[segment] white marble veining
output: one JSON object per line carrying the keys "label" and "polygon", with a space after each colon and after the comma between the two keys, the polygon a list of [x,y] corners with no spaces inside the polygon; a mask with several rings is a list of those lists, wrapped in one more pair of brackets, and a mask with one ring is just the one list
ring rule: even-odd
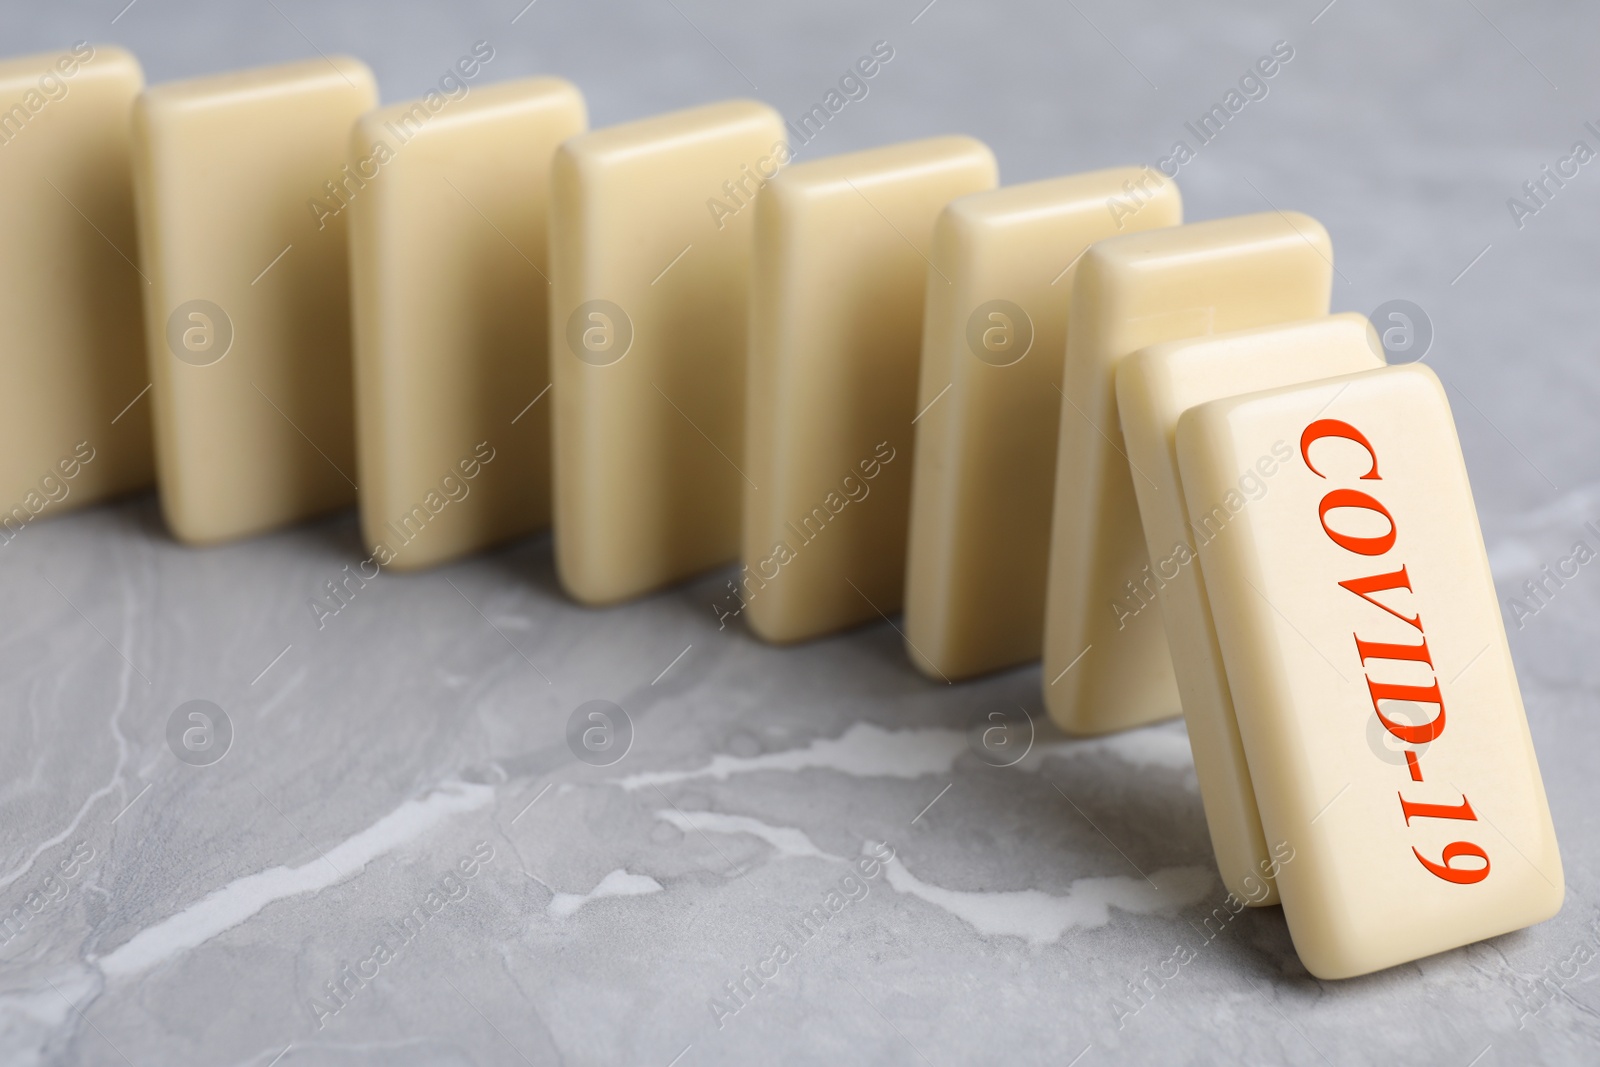
{"label": "white marble veining", "polygon": [[662,891],[662,885],[650,876],[630,874],[624,869],[618,868],[605,876],[590,892],[581,894],[558,892],[554,893],[546,910],[550,917],[556,919],[566,919],[577,913],[584,905],[603,898],[638,896]]}
{"label": "white marble veining", "polygon": [[1033,944],[1057,943],[1067,931],[1104,926],[1111,921],[1111,907],[1133,914],[1175,913],[1179,908],[1200,903],[1217,880],[1210,869],[1202,867],[1164,868],[1146,876],[1084,877],[1073,882],[1061,896],[1034,889],[974,892],[948,889],[919,880],[897,859],[887,864],[886,879],[891,887],[946,911],[969,924],[978,935],[1020,937]]}
{"label": "white marble veining", "polygon": [[698,770],[643,772],[620,779],[618,785],[627,790],[702,779],[724,781],[733,775],[769,771],[799,771],[809,769],[825,769],[856,777],[915,778],[930,774],[947,773],[968,744],[960,731],[945,729],[886,730],[869,723],[855,723],[838,738],[818,738],[803,748],[746,757],[718,754],[704,767]]}
{"label": "white marble veining", "polygon": [[280,866],[243,876],[207,894],[203,899],[143,930],[103,957],[89,959],[107,976],[124,980],[171,961],[246,921],[274,903],[303,894],[315,893],[361,873],[370,862],[422,837],[450,817],[487,806],[493,799],[492,787],[448,781],[422,798],[404,801],[390,814],[297,867]]}

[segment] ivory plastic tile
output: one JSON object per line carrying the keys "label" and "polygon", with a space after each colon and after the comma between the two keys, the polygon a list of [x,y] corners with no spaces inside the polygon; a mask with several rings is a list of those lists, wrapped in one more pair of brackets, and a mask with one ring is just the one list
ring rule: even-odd
{"label": "ivory plastic tile", "polygon": [[1157,343],[1326,315],[1331,294],[1331,244],[1321,224],[1303,214],[1270,212],[1117,236],[1092,246],[1078,266],[1063,380],[1044,635],[1043,682],[1047,708],[1056,724],[1070,733],[1091,734],[1130,727],[1179,714],[1180,708],[1163,626],[1149,612],[1128,618],[1124,596],[1147,577],[1149,564],[1132,481],[1150,476],[1129,468],[1116,409],[1114,375],[1117,361],[1132,351]]}
{"label": "ivory plastic tile", "polygon": [[1177,420],[1186,409],[1214,399],[1381,367],[1383,352],[1372,327],[1362,315],[1346,314],[1292,324],[1155,345],[1127,356],[1117,366],[1116,381],[1119,415],[1129,462],[1149,477],[1133,480],[1152,573],[1123,603],[1136,616],[1158,604],[1168,641],[1210,834],[1223,880],[1239,899],[1258,905],[1277,904],[1273,855],[1264,836],[1198,560],[1197,546],[1220,532],[1236,513],[1269,495],[1293,448],[1287,439],[1278,440],[1239,471],[1225,493],[1190,510],[1183,497],[1175,443]]}
{"label": "ivory plastic tile", "polygon": [[587,604],[604,604],[637,596],[735,558],[739,549],[747,332],[753,208],[763,185],[789,157],[782,118],[769,107],[752,101],[730,101],[624,124],[573,137],[557,151],[552,179],[550,348],[553,389],[554,522],[558,573],[567,592]]}
{"label": "ivory plastic tile", "polygon": [[435,94],[435,110],[418,100],[370,111],[356,126],[351,149],[352,195],[349,206],[360,507],[363,535],[377,563],[405,570],[442,562],[547,525],[550,513],[547,238],[551,162],[558,144],[586,128],[585,104],[577,88],[559,79],[535,78],[467,89],[457,98]]}
{"label": "ivory plastic tile", "polygon": [[1182,218],[1178,187],[1150,167],[1123,167],[1014,186],[959,198],[942,211],[934,227],[919,381],[904,616],[908,655],[932,678],[960,679],[1035,659],[1040,655],[1062,374],[1071,290],[1079,257],[1091,243],[1116,234],[1178,224]]}
{"label": "ivory plastic tile", "polygon": [[935,218],[952,199],[995,186],[998,171],[990,149],[969,137],[940,137],[796,164],[776,179],[758,204],[747,419],[743,562],[739,594],[752,629],[769,641],[804,640],[898,611],[903,590],[919,354],[926,292],[950,284],[927,259]]}
{"label": "ivory plastic tile", "polygon": [[0,285],[0,318],[6,337],[0,352],[0,543],[10,542],[34,519],[149,485],[153,471],[148,403],[137,400],[148,384],[142,344],[141,291],[131,183],[129,110],[143,83],[139,63],[124,50],[80,42],[73,48],[0,62]]}
{"label": "ivory plastic tile", "polygon": [[1216,502],[1237,489],[1239,473],[1285,440],[1291,453],[1266,494],[1235,513],[1218,535],[1198,546],[1206,587],[1267,841],[1287,843],[1294,855],[1276,875],[1285,915],[1300,958],[1314,975],[1329,979],[1362,974],[1527,926],[1554,915],[1564,895],[1562,866],[1460,449],[1444,391],[1429,368],[1412,363],[1217,401],[1193,408],[1179,420],[1177,443],[1186,500]]}
{"label": "ivory plastic tile", "polygon": [[146,276],[145,319],[162,508],[174,536],[191,543],[216,542],[254,534],[350,504],[355,498],[347,237],[348,145],[354,120],[377,103],[373,74],[355,59],[335,57],[200,78],[148,88],[134,105],[134,173],[142,265]]}

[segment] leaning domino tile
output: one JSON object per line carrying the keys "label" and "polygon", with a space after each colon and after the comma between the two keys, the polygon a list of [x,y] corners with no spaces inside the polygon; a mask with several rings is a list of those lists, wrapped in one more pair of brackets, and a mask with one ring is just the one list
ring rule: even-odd
{"label": "leaning domino tile", "polygon": [[552,178],[550,356],[552,383],[555,553],[561,583],[574,598],[596,606],[637,596],[733,559],[739,551],[741,492],[749,478],[742,468],[749,282],[754,211],[762,187],[790,157],[781,117],[769,107],[752,101],[730,101],[649,118],[576,136],[557,150]]}
{"label": "leaning domino tile", "polygon": [[142,342],[141,289],[131,183],[129,110],[144,81],[138,61],[124,50],[81,42],[68,49],[0,62],[0,281],[0,319],[5,337],[0,349],[0,544],[14,539],[34,519],[149,485],[153,472],[148,405],[141,397],[148,384]]}
{"label": "leaning domino tile", "polygon": [[1118,363],[1116,380],[1119,415],[1129,462],[1149,477],[1133,480],[1152,571],[1125,599],[1123,607],[1136,615],[1157,605],[1164,623],[1209,830],[1223,881],[1238,898],[1260,906],[1279,902],[1273,880],[1274,858],[1263,832],[1197,556],[1197,546],[1220,532],[1236,513],[1268,495],[1292,447],[1286,439],[1277,441],[1238,472],[1227,492],[1190,510],[1183,497],[1175,441],[1178,419],[1190,406],[1225,397],[1383,366],[1382,351],[1372,326],[1359,314],[1344,315],[1156,345],[1131,354]]}
{"label": "leaning domino tile", "polygon": [[1044,634],[1043,683],[1047,708],[1056,724],[1072,734],[1091,734],[1135,726],[1181,712],[1164,631],[1152,612],[1129,618],[1121,604],[1130,584],[1144,580],[1149,563],[1132,481],[1151,477],[1128,464],[1115,404],[1114,373],[1118,359],[1149,344],[1326,315],[1331,291],[1331,245],[1323,226],[1303,214],[1270,212],[1117,236],[1093,245],[1077,267],[1063,379]]}
{"label": "leaning domino tile", "polygon": [[134,174],[143,270],[146,276],[145,319],[162,508],[173,534],[187,543],[211,543],[252,535],[352,503],[355,497],[346,211],[334,192],[344,179],[351,125],[377,102],[373,74],[356,59],[336,57],[211,76],[153,87],[141,94],[134,108]]}
{"label": "leaning domino tile", "polygon": [[1062,370],[1076,261],[1091,243],[1116,234],[1179,224],[1182,218],[1178,186],[1150,167],[1122,167],[1013,186],[966,196],[951,203],[935,222],[924,323],[916,422],[904,613],[907,652],[930,677],[955,680],[1037,659],[1041,648]]}
{"label": "leaning domino tile", "polygon": [[458,80],[463,95],[391,105],[363,115],[352,136],[349,202],[360,513],[364,537],[377,565],[408,569],[436,564],[544,527],[550,515],[547,237],[551,162],[558,144],[587,127],[583,97],[570,82],[536,77],[471,89]]}
{"label": "leaning domino tile", "polygon": [[925,291],[946,282],[926,259],[935,218],[951,199],[995,186],[998,173],[992,151],[971,137],[950,136],[904,143],[793,165],[773,181],[757,205],[748,396],[742,558],[739,594],[752,629],[770,642],[811,638],[899,611],[903,588],[917,381]]}
{"label": "leaning domino tile", "polygon": [[1200,560],[1266,839],[1293,849],[1276,876],[1290,933],[1307,969],[1322,979],[1359,975],[1537,923],[1555,914],[1564,896],[1562,866],[1454,425],[1442,387],[1430,369],[1413,363],[1211,402],[1189,410],[1178,422],[1177,447],[1188,506],[1222,499],[1254,459],[1286,440],[1292,454],[1265,495],[1233,515],[1218,535],[1200,544]]}

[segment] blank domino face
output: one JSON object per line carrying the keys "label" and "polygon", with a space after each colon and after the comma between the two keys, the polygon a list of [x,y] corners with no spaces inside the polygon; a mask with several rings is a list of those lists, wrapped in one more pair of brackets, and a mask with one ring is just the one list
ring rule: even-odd
{"label": "blank domino face", "polygon": [[904,621],[909,656],[930,677],[959,679],[1036,659],[1041,648],[1062,370],[1075,263],[1090,244],[1118,233],[1175,225],[1182,220],[1178,187],[1148,167],[1124,167],[1020,185],[964,197],[950,204],[935,223],[926,301],[916,427]]}
{"label": "blank domino face", "polygon": [[749,277],[756,193],[789,156],[781,117],[764,104],[734,100],[574,136],[556,154],[552,180],[550,353],[553,387],[554,519],[558,573],[569,594],[590,605],[614,602],[664,586],[736,557],[739,548]]}
{"label": "blank domino face", "polygon": [[1218,536],[1200,545],[1201,563],[1265,833],[1294,851],[1276,875],[1289,930],[1304,964],[1318,978],[1355,976],[1539,922],[1557,912],[1563,895],[1562,867],[1448,402],[1433,372],[1414,363],[1200,405],[1180,418],[1177,441],[1187,501],[1221,500],[1258,456],[1287,440],[1291,454],[1264,495],[1236,513]]}
{"label": "blank domino face", "polygon": [[1160,610],[1165,627],[1210,833],[1224,883],[1241,900],[1258,905],[1277,904],[1273,857],[1263,832],[1198,560],[1198,545],[1219,534],[1235,513],[1271,493],[1275,479],[1292,452],[1289,440],[1278,440],[1236,473],[1228,494],[1199,502],[1192,512],[1183,498],[1175,439],[1179,417],[1190,407],[1224,397],[1381,367],[1381,348],[1369,323],[1361,315],[1347,314],[1305,322],[1155,345],[1123,358],[1116,374],[1119,415],[1129,462],[1150,478],[1133,480],[1153,574],[1128,610]]}
{"label": "blank domino face", "polygon": [[431,111],[420,101],[383,107],[363,117],[353,133],[351,166],[357,178],[349,207],[360,501],[363,535],[378,564],[407,569],[438,563],[542,527],[549,522],[549,421],[547,344],[549,175],[555,148],[587,125],[584,102],[576,87],[557,79],[528,79],[478,88]]}
{"label": "blank domino face", "polygon": [[159,86],[142,93],[134,109],[135,177],[143,270],[152,283],[146,287],[145,320],[163,511],[174,535],[189,543],[210,543],[258,533],[351,503],[355,498],[347,237],[346,167],[351,126],[377,102],[372,72],[354,59],[336,58],[237,72]]}
{"label": "blank domino face", "polygon": [[1163,627],[1151,612],[1129,617],[1130,589],[1145,579],[1148,559],[1132,481],[1149,475],[1129,470],[1115,403],[1114,371],[1121,357],[1151,344],[1326,315],[1330,297],[1333,253],[1325,229],[1306,215],[1272,212],[1118,236],[1092,246],[1079,265],[1074,290],[1062,393],[1045,622],[1043,680],[1047,708],[1056,724],[1070,733],[1089,734],[1132,727],[1181,712]]}
{"label": "blank domino face", "polygon": [[929,265],[926,257],[935,218],[951,199],[995,186],[998,171],[990,149],[969,137],[941,137],[797,164],[780,175],[758,203],[751,336],[743,558],[740,593],[751,628],[768,641],[795,641],[817,636],[898,611],[903,588],[919,352]]}
{"label": "blank domino face", "polygon": [[0,320],[6,332],[0,354],[0,543],[15,537],[34,519],[148,485],[153,474],[148,403],[134,403],[148,383],[142,346],[141,291],[130,172],[129,110],[143,83],[138,61],[120,49],[81,43],[67,50],[0,62],[0,244]]}

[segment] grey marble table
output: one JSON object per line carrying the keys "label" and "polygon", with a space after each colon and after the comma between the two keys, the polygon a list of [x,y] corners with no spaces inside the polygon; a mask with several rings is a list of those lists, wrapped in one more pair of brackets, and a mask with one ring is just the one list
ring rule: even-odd
{"label": "grey marble table", "polygon": [[[731,95],[760,95],[792,117],[809,109],[876,40],[891,41],[895,58],[805,151],[821,154],[950,131],[992,143],[1007,182],[1166,156],[1258,57],[1285,40],[1294,58],[1180,170],[1190,218],[1294,207],[1325,220],[1339,254],[1335,309],[1368,312],[1395,298],[1424,309],[1431,362],[1451,388],[1566,864],[1566,907],[1543,926],[1358,980],[1319,983],[1300,967],[1276,908],[1205,923],[1222,902],[1181,724],[1083,742],[1044,727],[1037,667],[949,688],[918,677],[888,622],[793,649],[768,649],[713,613],[726,576],[715,574],[623,608],[586,611],[560,595],[546,538],[417,576],[383,575],[319,618],[309,602],[363,556],[349,515],[209,551],[175,545],[149,496],[37,523],[0,548],[0,911],[0,1062],[97,1064],[1006,1063],[1518,1064],[1600,1062],[1600,841],[1597,837],[1600,563],[1519,611],[1524,582],[1598,536],[1585,523],[1600,520],[1600,367],[1595,358],[1600,163],[1529,199],[1522,188],[1582,141],[1600,149],[1596,9],[1555,3],[1536,14],[1501,0],[1391,5],[1359,0],[1274,5],[908,2],[582,4],[572,0],[391,4],[94,0],[0,11],[3,52],[47,51],[85,38],[134,48],[153,81],[340,50],[370,61],[389,100],[418,94],[477,39],[495,46],[489,78],[553,71],[581,85],[598,125]],[[574,712],[595,699],[622,707],[611,766],[581,763],[567,739]],[[1040,723],[1026,759],[998,768],[971,744],[972,726],[1024,711]],[[208,764],[168,739],[197,699],[222,709],[232,730],[224,757]]]}

